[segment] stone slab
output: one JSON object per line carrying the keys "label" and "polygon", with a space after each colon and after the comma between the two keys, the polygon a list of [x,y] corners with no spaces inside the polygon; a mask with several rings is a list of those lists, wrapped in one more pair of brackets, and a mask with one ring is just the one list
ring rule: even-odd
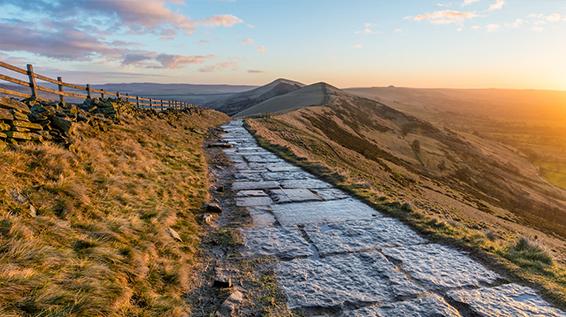
{"label": "stone slab", "polygon": [[340,317],[462,317],[458,310],[451,306],[440,296],[433,294],[425,294],[427,295],[415,299],[390,303],[380,306],[372,306],[350,311],[345,311]]}
{"label": "stone slab", "polygon": [[312,256],[314,253],[310,245],[302,236],[301,232],[296,228],[268,227],[264,228],[258,228],[243,230],[244,244],[244,249],[242,253],[245,256],[276,256],[285,259],[300,257]]}
{"label": "stone slab", "polygon": [[298,188],[317,189],[329,188],[333,187],[329,184],[325,182],[321,181],[317,179],[308,179],[304,180],[285,180],[281,182],[283,188],[294,189],[294,188]]}
{"label": "stone slab", "polygon": [[279,183],[274,181],[253,182],[245,181],[237,181],[232,184],[232,189],[235,190],[252,190],[271,189],[275,189],[280,187]]}
{"label": "stone slab", "polygon": [[286,295],[289,308],[293,309],[315,307],[338,307],[345,303],[368,303],[390,301],[400,296],[411,296],[419,293],[423,290],[413,283],[402,273],[396,270],[395,266],[379,253],[367,253],[365,254],[349,254],[315,259],[309,258],[297,259],[279,264],[276,271],[280,286]]}
{"label": "stone slab", "polygon": [[238,197],[263,197],[268,196],[266,192],[262,190],[243,190],[236,193],[237,198]]}
{"label": "stone slab", "polygon": [[467,287],[478,287],[484,284],[492,283],[500,279],[500,276],[488,269],[465,254],[461,252],[451,248],[437,244],[423,244],[396,248],[386,248],[381,251],[386,255],[400,262],[401,267],[413,277],[429,287],[435,289],[441,289]]}
{"label": "stone slab", "polygon": [[273,212],[280,223],[284,226],[289,226],[301,224],[334,222],[365,219],[370,219],[379,215],[372,208],[354,199],[345,199],[343,200],[316,202],[293,203],[287,204],[277,204],[273,205]]}
{"label": "stone slab", "polygon": [[237,198],[236,199],[236,206],[242,207],[261,206],[269,206],[273,204],[272,198],[268,197],[239,197]]}
{"label": "stone slab", "polygon": [[518,316],[525,317],[529,316],[548,317],[566,317],[566,312],[560,310],[554,307],[540,297],[533,289],[516,284],[507,284],[492,288],[486,287],[478,289],[465,289],[448,292],[448,296],[452,299],[469,307],[470,310],[479,316],[485,317],[490,316]]}
{"label": "stone slab", "polygon": [[274,190],[270,190],[270,194],[273,199],[275,203],[289,203],[294,202],[315,201],[319,201],[322,199],[316,195],[308,189],[276,189]]}
{"label": "stone slab", "polygon": [[349,195],[343,191],[335,188],[329,188],[325,189],[310,189],[315,193],[323,200],[333,200],[344,199],[350,197],[350,195]]}
{"label": "stone slab", "polygon": [[270,208],[266,206],[258,206],[256,207],[248,207],[248,211],[252,219],[254,227],[271,227],[276,225],[276,220],[272,213]]}
{"label": "stone slab", "polygon": [[395,219],[382,217],[368,220],[362,220],[316,225],[306,225],[304,229],[308,236],[318,249],[321,255],[326,255],[335,253],[354,252],[379,248],[410,245],[414,244],[425,243],[426,241],[410,228]]}
{"label": "stone slab", "polygon": [[313,176],[305,172],[299,171],[286,171],[282,172],[268,172],[262,173],[262,177],[266,180],[300,180],[313,179]]}
{"label": "stone slab", "polygon": [[259,182],[264,180],[261,175],[260,173],[252,173],[240,172],[236,172],[235,174],[234,172],[234,177],[236,180],[237,181],[252,181]]}
{"label": "stone slab", "polygon": [[293,171],[297,171],[301,170],[300,168],[290,164],[286,163],[281,163],[279,164],[269,164],[265,167],[271,172],[278,172]]}

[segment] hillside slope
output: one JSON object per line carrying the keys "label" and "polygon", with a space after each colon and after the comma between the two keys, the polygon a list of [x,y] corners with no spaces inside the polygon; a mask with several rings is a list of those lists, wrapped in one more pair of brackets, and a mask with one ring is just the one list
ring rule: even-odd
{"label": "hillside slope", "polygon": [[557,261],[557,267],[540,264],[545,269],[536,268],[534,280],[542,277],[556,293],[564,293],[563,284],[566,280],[563,267],[566,262],[566,191],[551,185],[539,175],[537,168],[515,149],[477,136],[439,128],[428,122],[406,114],[376,101],[341,93],[329,95],[324,106],[302,108],[282,114],[248,121],[251,127],[269,146],[283,154],[291,152],[299,164],[306,164],[313,172],[318,173],[387,209],[407,203],[411,219],[423,225],[427,230],[481,247],[497,255],[508,256],[507,251],[518,237],[523,236],[536,240],[548,250]]}
{"label": "hillside slope", "polygon": [[294,81],[283,79],[278,79],[268,84],[248,91],[247,91],[230,95],[226,97],[218,99],[206,104],[207,107],[219,110],[231,115],[235,114],[271,98],[286,94],[301,88],[305,85]]}
{"label": "hillside slope", "polygon": [[326,83],[321,83],[323,82],[302,87],[302,88],[288,93],[271,98],[248,108],[236,114],[235,117],[243,117],[271,113],[271,114],[288,112],[297,109],[309,106],[313,106],[322,105],[328,103],[331,97],[343,94],[340,90]]}
{"label": "hillside slope", "polygon": [[202,205],[208,197],[208,172],[202,144],[209,127],[218,125],[227,119],[226,115],[210,110],[189,113],[167,112],[158,114],[150,112],[123,116],[117,124],[112,119],[101,125],[94,119],[71,126],[71,145],[67,148],[54,143],[26,144],[0,151],[0,286],[0,316],[187,316],[191,310],[185,299],[185,294],[195,286],[199,244],[203,231],[197,221]]}

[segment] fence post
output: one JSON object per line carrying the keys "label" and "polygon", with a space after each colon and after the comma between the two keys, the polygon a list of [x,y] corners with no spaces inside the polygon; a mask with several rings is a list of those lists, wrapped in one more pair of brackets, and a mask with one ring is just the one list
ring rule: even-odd
{"label": "fence post", "polygon": [[163,111],[165,110],[163,98],[162,100],[161,98],[160,103],[160,110]]}
{"label": "fence post", "polygon": [[116,95],[117,100],[121,99],[120,98],[120,92],[117,92]]}
{"label": "fence post", "polygon": [[62,94],[63,92],[62,77],[57,77],[58,85],[58,90],[61,94],[60,93],[59,97],[60,102],[63,106],[64,102],[64,95]]}
{"label": "fence post", "polygon": [[139,96],[136,96],[136,106],[139,110],[140,105],[139,102]]}
{"label": "fence post", "polygon": [[100,96],[101,94],[101,99],[104,99],[104,89],[101,89]]}
{"label": "fence post", "polygon": [[90,84],[86,84],[87,98],[87,99],[91,99],[91,89]]}
{"label": "fence post", "polygon": [[152,107],[152,98],[149,98],[149,106],[151,110]]}
{"label": "fence post", "polygon": [[30,89],[31,87],[32,98],[37,98],[38,96],[37,88],[37,84],[34,73],[32,64],[27,64],[27,72],[29,79]]}

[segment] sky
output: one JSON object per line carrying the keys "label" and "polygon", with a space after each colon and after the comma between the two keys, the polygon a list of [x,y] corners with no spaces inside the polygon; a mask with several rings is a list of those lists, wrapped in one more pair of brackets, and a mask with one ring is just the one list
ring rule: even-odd
{"label": "sky", "polygon": [[566,0],[343,0],[11,0],[0,0],[0,60],[20,66],[31,63],[37,71],[50,76],[63,76],[64,80],[80,83],[133,82],[236,84],[260,85],[278,78],[286,78],[308,83],[324,81],[339,87],[395,86],[437,88],[506,88],[566,90]]}

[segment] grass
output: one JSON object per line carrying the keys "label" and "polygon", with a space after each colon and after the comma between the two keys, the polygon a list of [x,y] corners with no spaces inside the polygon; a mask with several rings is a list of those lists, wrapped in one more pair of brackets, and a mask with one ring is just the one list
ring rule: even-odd
{"label": "grass", "polygon": [[[27,144],[0,152],[0,297],[0,316],[183,316],[189,314],[191,309],[183,298],[194,282],[199,263],[199,242],[203,233],[196,219],[203,203],[208,199],[207,168],[202,146],[207,128],[220,124],[227,117],[212,111],[204,111],[199,114],[141,114],[125,117],[121,123],[108,126],[104,131],[85,124],[78,125],[74,133],[72,145],[67,149],[54,144]],[[173,228],[183,238],[181,243],[170,236],[168,228]]]}
{"label": "grass", "polygon": [[[361,199],[372,206],[401,220],[410,225],[418,231],[428,236],[431,240],[456,245],[471,252],[478,260],[489,263],[492,267],[505,270],[515,279],[524,281],[538,288],[549,299],[562,308],[566,308],[566,269],[563,264],[553,261],[549,253],[536,244],[523,238],[510,235],[498,235],[475,224],[468,223],[463,219],[454,218],[450,213],[430,213],[404,200],[399,195],[390,195],[388,188],[381,186],[382,179],[375,176],[372,167],[358,157],[349,157],[346,152],[333,152],[329,144],[274,118],[263,118],[246,120],[247,126],[254,134],[260,145],[278,154],[282,157]],[[340,151],[339,147],[333,150]]]}

